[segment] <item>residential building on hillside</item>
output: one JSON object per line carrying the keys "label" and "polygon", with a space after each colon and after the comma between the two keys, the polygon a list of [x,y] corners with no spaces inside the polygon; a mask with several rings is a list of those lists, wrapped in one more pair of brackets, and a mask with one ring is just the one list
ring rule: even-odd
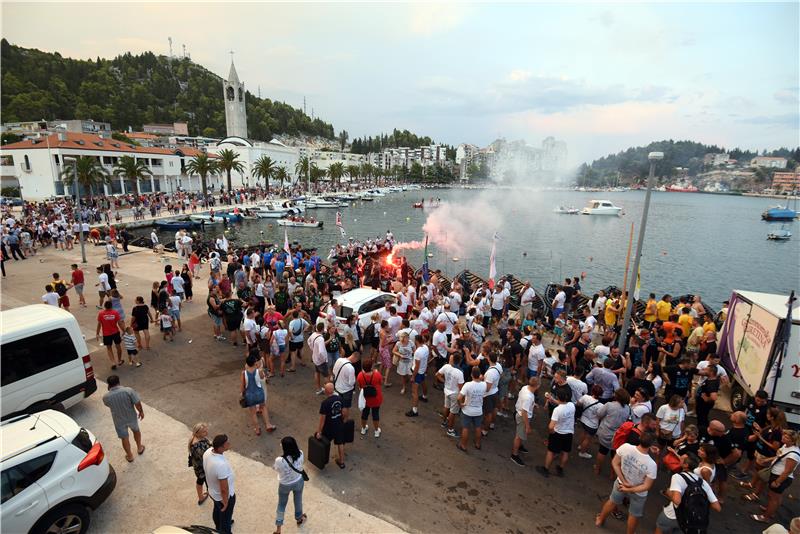
{"label": "residential building on hillside", "polygon": [[757,156],[751,160],[750,165],[752,167],[762,167],[780,169],[785,169],[788,163],[787,158],[781,157],[777,157]]}
{"label": "residential building on hillside", "polygon": [[706,165],[717,166],[728,165],[731,161],[729,153],[707,153],[704,157],[703,163]]}
{"label": "residential building on hillside", "polygon": [[428,168],[437,165],[443,165],[447,162],[446,155],[446,146],[438,144],[434,144],[414,148],[406,147],[386,148],[380,153],[368,153],[363,160],[383,170],[388,170],[394,167],[404,167],[409,168],[416,162],[424,168]]}
{"label": "residential building on hillside", "polygon": [[[60,177],[65,165],[71,165],[70,157],[89,156],[95,158],[110,175],[110,182],[92,192],[101,195],[116,195],[135,192],[135,185],[112,175],[113,167],[122,156],[131,156],[146,163],[153,175],[150,179],[139,183],[141,193],[161,191],[170,193],[178,190],[201,191],[200,176],[187,174],[186,166],[193,157],[202,152],[190,147],[169,148],[137,146],[115,140],[105,134],[98,135],[68,132],[50,133],[45,132],[20,142],[3,146],[0,152],[0,181],[3,187],[21,187],[23,197],[29,200],[42,200],[53,197],[74,194],[74,186],[66,186]],[[208,176],[207,181],[209,189],[218,191],[222,184],[221,176]]]}
{"label": "residential building on hillside", "polygon": [[164,147],[167,143],[167,139],[161,136],[149,133],[139,132],[126,132],[123,134],[140,145],[146,147]]}
{"label": "residential building on hillside", "polygon": [[795,191],[800,191],[800,172],[794,171],[796,172],[776,172],[773,174],[772,185],[772,189],[777,191],[779,190],[784,192]]}
{"label": "residential building on hillside", "polygon": [[47,131],[64,131],[68,132],[96,134],[103,133],[111,133],[111,124],[106,122],[99,122],[92,119],[74,119],[62,120],[41,121],[33,121],[6,123],[1,126],[0,131],[25,136]]}
{"label": "residential building on hillside", "polygon": [[185,136],[189,136],[188,125],[186,122],[177,122],[170,124],[144,124],[141,130],[145,133],[155,134],[161,136],[170,136],[174,135]]}

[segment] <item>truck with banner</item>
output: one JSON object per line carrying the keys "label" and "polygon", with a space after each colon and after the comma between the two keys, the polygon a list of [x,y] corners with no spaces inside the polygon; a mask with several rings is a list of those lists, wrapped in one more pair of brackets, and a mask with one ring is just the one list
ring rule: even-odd
{"label": "truck with banner", "polygon": [[784,410],[788,421],[795,428],[800,427],[800,301],[794,297],[794,291],[790,296],[735,290],[729,301],[728,311],[721,332],[718,344],[718,353],[722,364],[730,374],[732,386],[731,403],[734,410],[743,410],[759,388],[767,391],[772,402]]}

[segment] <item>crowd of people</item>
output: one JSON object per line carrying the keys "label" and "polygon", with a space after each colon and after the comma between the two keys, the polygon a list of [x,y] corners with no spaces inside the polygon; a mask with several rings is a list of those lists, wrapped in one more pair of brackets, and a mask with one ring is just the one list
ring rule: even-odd
{"label": "crowd of people", "polygon": [[[404,259],[392,256],[394,239],[390,231],[385,237],[333,247],[324,262],[316,250],[265,245],[234,249],[222,234],[207,252],[195,250],[186,234],[175,235],[181,268],[166,265],[164,279],[153,283],[149,308],[140,295],[128,315],[116,285],[113,258],[97,269],[98,313],[97,334],[102,336],[113,370],[124,363],[120,345],[124,344],[130,365],[141,366],[137,351],[150,349],[149,325],[158,324],[165,342],[181,332],[181,307],[192,301],[195,282],[207,276],[206,308],[214,338],[242,352],[239,401],[256,435],[276,430],[270,419],[267,390],[270,379],[312,367],[314,393],[323,396],[315,436],[331,442],[337,466],[345,468],[348,421],[357,407],[361,434],[367,435],[371,416],[373,438],[381,438],[381,408],[388,389],[397,384],[397,395],[408,396],[406,417],[417,418],[432,389],[442,390],[441,427],[463,454],[481,450],[483,440],[492,439],[501,420],[513,420],[514,436],[508,445],[510,461],[524,468],[535,420],[546,418],[546,452],[534,469],[543,477],[568,476],[573,455],[592,462],[594,475],[613,478],[610,494],[595,520],[600,527],[609,515],[623,519],[627,508],[627,531],[633,534],[658,475],[671,477],[655,532],[703,531],[708,528],[710,510],[721,510],[733,479],[747,490],[744,501],[766,504],[749,516],[756,522],[771,523],[800,462],[800,439],[762,390],[744,411],[714,417],[712,410],[728,376],[716,353],[718,318],[711,317],[698,296],[691,302],[650,295],[640,319],[624,334],[621,327],[627,296],[617,291],[581,296],[580,277],[565,280],[556,290],[546,315],[534,303],[543,298],[527,283],[515,291],[510,280],[472,286],[466,279],[448,281],[437,271],[416,274]],[[209,441],[207,424],[198,424],[189,443],[190,463],[195,472],[199,504],[209,495],[214,502],[214,521],[219,531],[229,532],[235,498],[232,474],[221,459],[228,439],[222,434]],[[283,455],[274,462],[280,481],[277,529],[279,533],[288,497],[294,491],[297,524],[305,520],[302,508],[303,455],[292,438],[283,438]],[[337,296],[359,287],[381,289],[394,295],[366,317],[341,310]],[[83,307],[84,274],[75,264],[68,282],[55,273],[42,301],[69,309],[68,290],[74,288]],[[6,236],[13,235],[15,226],[6,224]],[[6,240],[12,252],[25,250]]]}

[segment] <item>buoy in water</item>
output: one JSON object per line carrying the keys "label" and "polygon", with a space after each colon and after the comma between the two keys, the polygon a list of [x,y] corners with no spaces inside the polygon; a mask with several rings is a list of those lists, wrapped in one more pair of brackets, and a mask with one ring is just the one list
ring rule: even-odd
{"label": "buoy in water", "polygon": [[410,221],[410,217],[406,217],[406,220],[407,222]]}
{"label": "buoy in water", "polygon": [[452,260],[452,261],[456,262],[461,260],[457,257],[453,257]]}
{"label": "buoy in water", "polygon": [[432,253],[428,253],[428,257],[431,258],[435,255]]}
{"label": "buoy in water", "polygon": [[522,256],[525,257],[527,257],[527,252],[522,252]]}

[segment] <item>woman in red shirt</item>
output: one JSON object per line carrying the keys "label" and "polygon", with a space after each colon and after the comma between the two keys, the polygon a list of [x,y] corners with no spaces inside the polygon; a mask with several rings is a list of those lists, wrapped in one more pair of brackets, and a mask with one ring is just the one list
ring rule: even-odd
{"label": "woman in red shirt", "polygon": [[381,431],[379,421],[380,420],[379,411],[383,400],[382,387],[382,378],[381,373],[373,370],[373,362],[370,358],[362,363],[362,370],[357,377],[357,383],[362,390],[365,397],[365,407],[361,412],[361,434],[366,436],[367,430],[367,423],[370,413],[372,413],[375,439],[380,437]]}

